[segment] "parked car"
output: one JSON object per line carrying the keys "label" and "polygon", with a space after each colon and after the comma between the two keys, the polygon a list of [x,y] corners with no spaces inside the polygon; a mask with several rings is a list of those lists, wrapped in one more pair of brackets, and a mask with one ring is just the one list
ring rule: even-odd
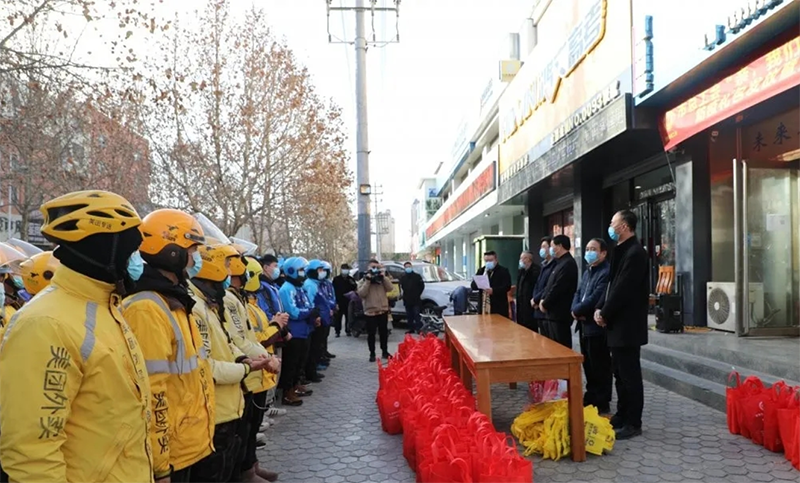
{"label": "parked car", "polygon": [[[451,293],[459,286],[470,286],[470,282],[462,277],[443,268],[429,263],[412,261],[412,269],[422,276],[425,286],[422,296],[421,314],[453,315],[453,308],[450,298]],[[382,262],[387,272],[392,278],[394,283],[398,284],[399,279],[405,274],[403,262]],[[391,309],[393,323],[405,322],[406,317],[405,308],[401,297]],[[442,313],[437,313],[437,307],[447,307]]]}

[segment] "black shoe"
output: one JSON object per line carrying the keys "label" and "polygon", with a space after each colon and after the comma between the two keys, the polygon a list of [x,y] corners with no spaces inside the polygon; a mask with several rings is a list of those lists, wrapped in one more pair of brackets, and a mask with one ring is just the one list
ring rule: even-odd
{"label": "black shoe", "polygon": [[352,336],[351,332],[347,331],[346,334],[346,336],[350,337]]}
{"label": "black shoe", "polygon": [[405,333],[406,335],[415,334],[415,332],[412,328],[412,330],[407,330]]}
{"label": "black shoe", "polygon": [[610,420],[613,429],[618,430],[622,429],[625,425],[625,423],[622,417],[618,415],[614,415]]}
{"label": "black shoe", "polygon": [[373,353],[371,353],[369,358],[369,362],[376,362],[376,355]]}
{"label": "black shoe", "polygon": [[382,356],[383,359],[387,359],[387,360],[392,357],[390,353],[387,351],[383,351]]}
{"label": "black shoe", "polygon": [[617,441],[629,439],[638,436],[642,434],[642,429],[633,427],[634,426],[626,425],[624,427],[616,431],[616,439]]}
{"label": "black shoe", "polygon": [[336,358],[336,355],[332,354],[326,351],[325,356],[328,359],[332,359]]}
{"label": "black shoe", "polygon": [[316,377],[320,379],[320,380],[325,378],[326,376],[324,374],[318,373]]}
{"label": "black shoe", "polygon": [[607,406],[602,406],[598,407],[598,414],[602,415],[611,413],[610,412],[610,406],[609,406],[605,405]]}
{"label": "black shoe", "polygon": [[340,333],[336,333],[335,336],[336,338],[340,338]]}

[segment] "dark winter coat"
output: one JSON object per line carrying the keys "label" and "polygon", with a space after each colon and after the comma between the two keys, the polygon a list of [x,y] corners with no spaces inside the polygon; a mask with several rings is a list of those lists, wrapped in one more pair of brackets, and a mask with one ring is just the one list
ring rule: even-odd
{"label": "dark winter coat", "polygon": [[615,247],[612,254],[608,286],[605,295],[597,305],[607,325],[608,347],[634,347],[646,345],[648,341],[649,279],[648,255],[636,237],[632,237]]}
{"label": "dark winter coat", "polygon": [[516,286],[516,294],[517,322],[524,325],[529,326],[534,322],[534,310],[531,305],[531,300],[533,297],[533,292],[541,271],[541,268],[535,263],[533,263],[529,269],[520,269]]}
{"label": "dark winter coat", "polygon": [[604,295],[607,288],[610,269],[610,265],[608,261],[602,261],[604,262],[595,266],[591,266],[585,271],[581,280],[580,286],[573,299],[571,311],[577,317],[585,317],[585,320],[581,321],[583,329],[583,336],[588,337],[603,335],[605,329],[602,328],[594,322],[594,313],[596,305]]}
{"label": "dark winter coat", "polygon": [[545,319],[555,321],[567,323],[571,324],[572,320],[571,311],[572,300],[577,289],[578,279],[578,269],[575,261],[571,254],[567,252],[557,260],[554,267],[549,276],[542,300],[546,310]]}
{"label": "dark winter coat", "polygon": [[[508,269],[498,264],[494,269],[487,274],[489,278],[492,294],[490,298],[491,307],[489,311],[493,314],[498,314],[509,318],[508,292],[511,287],[511,278]],[[484,275],[486,271],[484,266],[477,271],[476,275]],[[471,285],[473,290],[477,290],[477,284],[473,281]],[[483,296],[481,292],[481,302]]]}
{"label": "dark winter coat", "polygon": [[405,306],[421,306],[421,298],[425,285],[421,275],[415,272],[411,272],[401,276],[399,282],[402,293],[402,299]]}

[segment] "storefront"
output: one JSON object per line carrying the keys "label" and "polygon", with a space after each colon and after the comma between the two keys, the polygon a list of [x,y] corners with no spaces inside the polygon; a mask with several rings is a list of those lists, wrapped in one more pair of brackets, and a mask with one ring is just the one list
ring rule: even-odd
{"label": "storefront", "polygon": [[655,175],[657,188],[648,188],[647,181],[636,179],[625,187],[611,187],[613,204],[626,196],[643,203],[634,205],[644,221],[640,235],[647,241],[651,256],[660,265],[673,266],[684,282],[677,289],[683,294],[684,322],[745,335],[797,335],[800,331],[800,193],[797,164],[800,157],[800,1],[739,2],[741,8],[726,0],[711,0],[702,6],[704,16],[691,25],[699,25],[695,36],[689,28],[676,32],[669,30],[685,13],[649,2],[634,3],[634,26],[639,18],[651,29],[646,41],[635,44],[634,59],[650,54],[648,82],[635,83],[634,96],[638,112],[656,112],[669,174]]}
{"label": "storefront", "polygon": [[[590,238],[606,236],[606,227],[613,213],[610,195],[614,184],[631,180],[610,174],[625,171],[638,162],[659,153],[661,145],[654,121],[640,129],[633,124],[631,10],[629,2],[564,0],[550,3],[537,26],[538,35],[549,42],[538,44],[500,100],[501,123],[498,203],[524,205],[528,219],[527,237],[531,247],[538,247],[543,236],[563,234],[571,237],[574,257],[582,257],[584,245]],[[625,190],[625,199],[619,201],[622,208],[631,206],[633,191]]]}

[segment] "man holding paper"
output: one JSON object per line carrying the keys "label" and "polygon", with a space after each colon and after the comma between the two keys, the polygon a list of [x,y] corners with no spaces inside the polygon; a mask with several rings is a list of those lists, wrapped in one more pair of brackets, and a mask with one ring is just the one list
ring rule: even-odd
{"label": "man holding paper", "polygon": [[510,317],[508,301],[508,292],[511,287],[511,278],[508,269],[498,264],[496,252],[492,251],[488,251],[484,253],[484,259],[485,265],[478,270],[471,284],[473,290],[480,290],[487,293],[490,298],[490,313]]}

